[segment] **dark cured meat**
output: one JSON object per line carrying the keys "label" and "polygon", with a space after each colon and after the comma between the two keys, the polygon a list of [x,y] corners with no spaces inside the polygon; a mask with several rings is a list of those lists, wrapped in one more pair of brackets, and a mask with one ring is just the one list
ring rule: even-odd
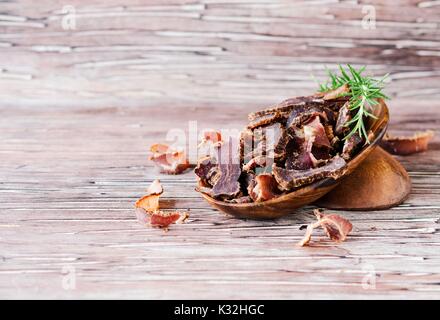
{"label": "dark cured meat", "polygon": [[283,168],[274,165],[272,172],[275,178],[282,190],[291,190],[298,187],[309,184],[315,181],[328,177],[333,178],[337,178],[343,174],[345,167],[346,163],[344,159],[339,156],[335,156],[334,158],[329,161],[323,166],[316,168],[305,170],[290,170]]}
{"label": "dark cured meat", "polygon": [[211,187],[218,181],[219,177],[219,172],[217,162],[209,156],[199,159],[198,163],[194,171],[195,173],[200,179],[204,186],[211,186]]}
{"label": "dark cured meat", "polygon": [[276,123],[276,122],[281,120],[286,117],[287,114],[278,112],[277,112],[273,114],[267,114],[257,118],[253,121],[248,124],[247,127],[249,129],[254,129],[258,127],[266,126],[270,124]]}
{"label": "dark cured meat", "polygon": [[252,199],[256,202],[266,201],[274,198],[278,196],[280,192],[278,188],[277,183],[273,176],[270,174],[261,174],[255,177],[255,184],[251,185],[249,189],[249,194]]}
{"label": "dark cured meat", "polygon": [[238,181],[240,176],[241,172],[240,166],[236,164],[220,164],[219,167],[220,177],[217,183],[213,186],[212,191],[213,196],[217,198],[230,199],[236,197],[240,192],[240,185]]}
{"label": "dark cured meat", "polygon": [[350,130],[346,125],[351,119],[351,117],[349,108],[349,104],[348,102],[343,105],[339,111],[338,116],[335,127],[335,134],[338,135],[343,135]]}
{"label": "dark cured meat", "polygon": [[304,136],[306,141],[310,141],[312,142],[314,146],[321,147],[331,148],[331,145],[326,133],[324,126],[321,124],[319,116],[315,116],[310,122],[304,125]]}
{"label": "dark cured meat", "polygon": [[241,167],[239,159],[239,151],[238,142],[234,140],[231,136],[228,141],[222,144],[219,148],[219,154],[218,161],[219,159],[218,170],[219,178],[212,188],[212,193],[215,198],[226,199],[235,198],[240,192],[240,185],[239,180],[241,173]]}
{"label": "dark cured meat", "polygon": [[346,160],[349,160],[354,154],[361,146],[363,142],[363,139],[356,133],[349,138],[344,141],[344,144],[341,156]]}
{"label": "dark cured meat", "polygon": [[291,147],[296,151],[292,151],[287,157],[285,165],[286,169],[293,170],[306,170],[314,167],[317,160],[316,160],[311,152],[312,148],[312,141],[308,141],[302,140],[300,144],[295,143],[296,147]]}
{"label": "dark cured meat", "polygon": [[277,160],[285,158],[286,147],[289,139],[289,136],[283,125],[279,123],[276,123],[272,125],[265,128],[266,152],[270,157]]}
{"label": "dark cured meat", "polygon": [[306,96],[300,97],[290,98],[280,103],[261,111],[256,112],[248,114],[248,118],[251,122],[263,116],[270,114],[278,113],[282,114],[289,113],[293,109],[308,104],[323,105],[324,100],[320,99],[315,96]]}
{"label": "dark cured meat", "polygon": [[301,127],[305,123],[309,122],[313,118],[317,116],[321,117],[326,123],[328,120],[327,114],[323,108],[318,106],[310,105],[305,105],[292,110],[288,118],[286,123],[286,127],[290,130],[296,127],[297,128]]}

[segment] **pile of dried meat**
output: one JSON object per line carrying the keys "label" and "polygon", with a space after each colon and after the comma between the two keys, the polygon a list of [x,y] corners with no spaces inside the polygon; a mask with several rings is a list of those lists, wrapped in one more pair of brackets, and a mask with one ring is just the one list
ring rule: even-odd
{"label": "pile of dried meat", "polygon": [[218,136],[216,143],[212,143],[211,151],[200,158],[194,171],[199,178],[198,190],[216,199],[234,203],[245,203],[266,201],[287,193],[324,178],[330,177],[336,179],[345,171],[346,164],[360,149],[365,142],[359,135],[355,134],[348,139],[343,140],[350,128],[346,125],[353,115],[349,109],[348,97],[343,94],[348,91],[348,87],[344,86],[334,91],[316,94],[312,96],[292,98],[265,110],[249,114],[249,123],[239,136]]}

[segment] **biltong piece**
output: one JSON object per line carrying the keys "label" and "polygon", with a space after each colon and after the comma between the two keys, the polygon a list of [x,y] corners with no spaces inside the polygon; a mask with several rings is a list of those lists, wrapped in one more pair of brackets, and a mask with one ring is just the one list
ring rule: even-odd
{"label": "biltong piece", "polygon": [[343,149],[342,152],[341,156],[347,161],[353,157],[353,156],[361,146],[364,140],[360,137],[358,133],[356,133],[344,141]]}
{"label": "biltong piece", "polygon": [[217,183],[220,174],[218,165],[214,159],[209,156],[207,156],[200,159],[199,160],[195,169],[194,170],[195,174],[199,177],[201,182],[203,186],[207,187],[211,187]]}
{"label": "biltong piece", "polygon": [[307,96],[291,98],[285,100],[278,104],[272,106],[266,109],[256,112],[250,113],[248,116],[249,121],[254,121],[267,115],[272,115],[277,113],[281,115],[285,115],[289,113],[293,109],[304,106],[310,104],[316,104],[323,105],[325,101],[313,95],[311,96]]}
{"label": "biltong piece", "polygon": [[257,202],[266,201],[275,198],[279,196],[281,192],[278,187],[277,181],[275,179],[271,174],[261,174],[256,176],[254,181],[249,185],[248,190],[249,195],[253,201]]}
{"label": "biltong piece", "polygon": [[339,156],[335,156],[324,165],[320,167],[308,169],[309,170],[291,170],[279,167],[276,165],[273,166],[272,172],[281,189],[286,191],[306,185],[325,178],[331,178],[336,179],[343,175],[344,171],[345,173],[346,162],[343,158]]}
{"label": "biltong piece", "polygon": [[351,116],[349,108],[349,104],[347,101],[341,108],[338,113],[338,115],[334,131],[336,135],[345,135],[350,129],[347,125],[347,123],[351,120]]}
{"label": "biltong piece", "polygon": [[212,192],[213,197],[221,199],[229,199],[237,197],[240,193],[240,187],[239,178],[241,173],[241,169],[239,164],[228,163],[224,164],[219,164],[218,168],[220,177],[213,187]]}

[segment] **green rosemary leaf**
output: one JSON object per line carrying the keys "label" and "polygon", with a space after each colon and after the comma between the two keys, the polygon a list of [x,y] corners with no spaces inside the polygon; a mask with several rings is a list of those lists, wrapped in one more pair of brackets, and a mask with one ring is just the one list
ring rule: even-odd
{"label": "green rosemary leaf", "polygon": [[350,127],[350,131],[343,139],[347,139],[356,134],[365,139],[366,143],[369,143],[368,135],[365,123],[367,117],[377,118],[374,114],[373,110],[378,103],[377,99],[389,99],[389,97],[383,93],[385,82],[389,75],[388,73],[379,79],[362,75],[366,68],[365,65],[357,70],[348,63],[346,67],[339,65],[339,69],[340,75],[334,73],[326,68],[327,73],[329,78],[327,82],[319,85],[319,91],[324,92],[336,89],[343,85],[347,84],[350,89],[349,93],[343,95],[350,97],[349,104],[349,108],[352,112],[353,116],[351,120],[347,122],[346,126]]}

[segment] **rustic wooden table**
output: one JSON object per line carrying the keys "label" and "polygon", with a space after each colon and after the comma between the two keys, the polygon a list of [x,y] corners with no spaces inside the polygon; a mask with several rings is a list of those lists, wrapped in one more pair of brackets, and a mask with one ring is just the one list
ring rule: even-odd
{"label": "rustic wooden table", "polygon": [[[440,298],[440,139],[438,133],[428,152],[399,158],[411,175],[413,186],[410,197],[404,204],[389,210],[370,212],[339,212],[353,222],[355,228],[347,241],[339,245],[326,241],[304,248],[294,246],[304,233],[298,227],[312,220],[312,205],[276,221],[240,220],[225,216],[210,208],[194,190],[195,178],[192,172],[176,176],[159,175],[146,158],[149,144],[164,141],[169,128],[187,129],[188,121],[196,121],[199,128],[242,128],[248,112],[290,96],[308,93],[316,87],[309,74],[323,78],[324,63],[333,66],[337,62],[365,64],[376,74],[391,72],[391,132],[406,134],[425,129],[440,131],[440,58],[439,7],[436,1],[401,1],[398,9],[384,1],[367,1],[377,9],[377,29],[362,30],[363,5],[349,1],[314,1],[309,3],[278,1],[127,1],[123,7],[115,1],[94,1],[94,5],[71,0],[77,21],[74,30],[61,23],[70,9],[46,0],[34,5],[31,1],[8,2],[0,4],[0,98],[0,298],[356,298]],[[138,225],[132,205],[154,178],[160,178],[165,188],[162,204],[164,208],[190,209],[191,216],[186,224],[172,226],[168,233]]]}

